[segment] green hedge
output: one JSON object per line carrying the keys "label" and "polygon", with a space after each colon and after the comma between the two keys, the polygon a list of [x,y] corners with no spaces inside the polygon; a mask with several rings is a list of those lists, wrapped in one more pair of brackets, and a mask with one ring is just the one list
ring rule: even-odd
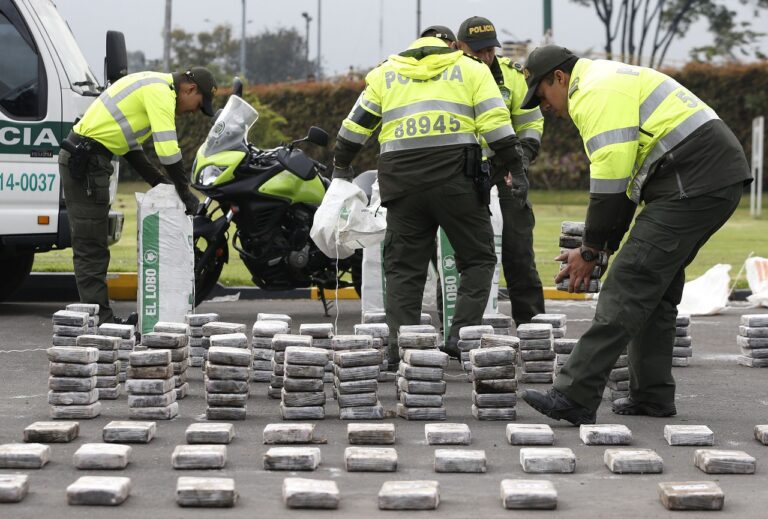
{"label": "green hedge", "polygon": [[[259,147],[274,146],[277,142],[304,137],[310,126],[315,125],[324,128],[331,136],[329,147],[323,150],[313,147],[308,150],[314,158],[330,165],[334,140],[342,121],[346,117],[364,86],[360,80],[336,83],[305,83],[258,85],[247,90],[246,98],[256,106],[261,115],[251,135],[252,142]],[[744,147],[749,159],[751,151],[751,124],[754,117],[768,114],[768,62],[755,64],[715,66],[702,64],[691,64],[680,70],[665,71],[710,105],[733,130]],[[584,188],[588,186],[588,164],[581,139],[572,123],[547,117],[540,156],[532,167],[531,176],[532,186],[539,188]],[[199,115],[179,119],[179,132],[185,161],[190,166],[196,150],[203,141],[211,123],[209,119]],[[357,157],[353,167],[359,171],[376,168],[378,153],[378,142],[373,137]],[[217,98],[217,105],[223,105],[229,92],[221,92]]]}

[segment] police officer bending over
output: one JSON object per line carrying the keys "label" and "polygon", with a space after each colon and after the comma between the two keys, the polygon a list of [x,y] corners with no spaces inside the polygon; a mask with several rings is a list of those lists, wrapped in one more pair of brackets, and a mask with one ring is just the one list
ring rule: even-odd
{"label": "police officer bending over", "polygon": [[[459,329],[464,326],[480,324],[489,292],[496,259],[493,246],[493,235],[486,199],[490,185],[480,169],[480,149],[476,135],[482,135],[506,167],[508,181],[521,199],[526,197],[528,183],[523,169],[519,142],[510,123],[509,115],[488,67],[477,60],[449,47],[444,40],[436,37],[421,37],[402,53],[391,56],[366,76],[366,87],[342,125],[336,140],[333,178],[351,179],[355,174],[349,164],[374,131],[381,125],[378,177],[382,202],[387,208],[387,230],[384,242],[384,268],[387,289],[386,298],[387,323],[394,337],[401,325],[418,324],[421,311],[422,294],[438,226],[444,229],[456,252],[456,261],[461,274],[455,318],[445,347],[455,349]],[[399,360],[396,342],[391,341],[388,361],[395,363]]]}
{"label": "police officer bending over", "polygon": [[627,415],[670,416],[676,414],[675,383],[671,370],[677,311],[685,280],[684,270],[704,244],[732,216],[751,177],[744,152],[734,134],[709,106],[672,78],[654,70],[611,61],[580,59],[563,47],[547,46],[533,50],[528,59],[525,72],[529,89],[521,107],[530,108],[540,104],[543,111],[574,122],[583,139],[590,162],[590,197],[582,248],[557,257],[568,264],[555,281],[570,277],[569,291],[577,291],[588,282],[599,251],[616,252],[640,201],[645,201],[626,242],[617,255],[603,285],[592,325],[582,336],[548,393],[528,389],[520,395],[536,410],[554,419],[564,419],[575,425],[593,423],[609,373],[624,348],[628,348],[630,379],[629,397],[613,401],[613,413]]}
{"label": "police officer bending over", "polygon": [[[99,322],[114,322],[115,318],[109,304],[106,276],[110,258],[108,246],[109,177],[113,172],[112,155],[123,156],[152,187],[160,183],[173,183],[189,214],[195,211],[200,201],[189,189],[189,177],[182,164],[182,158],[176,133],[175,116],[200,110],[208,116],[213,116],[212,99],[216,89],[216,81],[206,68],[196,67],[182,73],[171,74],[144,72],[127,75],[108,87],[89,108],[62,145],[58,162],[68,211],[72,242],[74,271],[81,303],[99,303]],[[152,165],[142,150],[142,145],[152,135],[155,150],[170,179]],[[129,321],[135,323],[135,313]]]}

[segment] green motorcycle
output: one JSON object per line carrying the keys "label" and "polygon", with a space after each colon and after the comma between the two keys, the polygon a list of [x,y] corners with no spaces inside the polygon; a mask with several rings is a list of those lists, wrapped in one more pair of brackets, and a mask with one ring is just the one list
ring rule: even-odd
{"label": "green motorcycle", "polygon": [[[269,291],[282,291],[315,286],[319,289],[333,289],[353,286],[360,294],[362,251],[346,259],[329,258],[318,249],[309,236],[315,213],[331,182],[319,174],[327,167],[310,157],[295,145],[304,141],[323,147],[327,146],[328,134],[318,127],[311,127],[306,138],[263,151],[247,141],[248,131],[258,118],[258,112],[241,97],[242,87],[236,79],[233,95],[218,115],[204,143],[198,150],[193,168],[193,187],[206,195],[193,220],[194,236],[196,305],[203,301],[216,286],[224,265],[229,261],[229,237],[231,224],[235,226],[231,243],[248,269],[256,286]],[[329,307],[323,290],[318,290],[327,316]]]}

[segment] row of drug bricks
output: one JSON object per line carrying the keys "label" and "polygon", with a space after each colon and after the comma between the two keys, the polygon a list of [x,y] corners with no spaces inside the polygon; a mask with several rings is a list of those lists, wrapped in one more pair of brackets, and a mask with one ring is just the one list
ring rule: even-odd
{"label": "row of drug bricks", "polygon": [[[294,445],[270,448],[263,454],[263,469],[270,471],[314,471],[321,465],[321,449],[315,445],[325,443],[311,423],[267,424],[263,431],[263,442],[268,445]],[[103,443],[85,443],[73,455],[74,467],[84,470],[121,470],[129,464],[132,451],[130,444],[148,444],[156,436],[156,422],[116,422],[104,426],[102,433]],[[522,471],[533,474],[574,473],[577,458],[571,449],[550,447],[556,439],[549,425],[509,423],[505,429],[508,444],[522,446],[519,455]],[[396,444],[395,424],[389,423],[348,424],[347,435],[350,446],[344,452],[345,469],[350,472],[395,472],[399,468],[396,448],[368,446]],[[24,443],[0,445],[0,469],[41,469],[51,457],[50,443],[68,443],[79,437],[79,424],[75,422],[35,422],[24,430]],[[199,423],[188,426],[185,445],[178,445],[170,458],[173,469],[223,469],[227,462],[227,446],[235,437],[234,425],[229,423]],[[177,481],[177,505],[196,507],[233,507],[238,496],[233,479],[213,477],[180,477]],[[721,509],[724,502],[723,492],[714,481],[659,482],[660,501],[669,509]],[[70,505],[120,505],[130,494],[130,477],[83,476],[66,488],[67,500]],[[418,480],[385,482],[379,494],[379,508],[404,510],[435,509],[439,503],[439,482]],[[339,489],[334,481],[286,477],[283,487],[283,500],[289,508],[338,508],[340,500]],[[557,490],[549,480],[506,479],[501,482],[502,505],[509,509],[554,509],[557,504]],[[754,474],[756,459],[742,451],[714,449],[695,449],[693,464],[707,474]],[[618,474],[651,474],[663,472],[663,460],[653,450],[608,448],[602,455],[609,471]],[[486,473],[486,459],[484,450],[437,448],[434,453],[434,471],[438,473]],[[465,423],[431,423],[424,426],[426,443],[435,446],[466,446],[472,443],[471,430]],[[580,438],[587,445],[620,446],[632,443],[632,433],[625,425],[581,425]],[[714,433],[704,425],[665,425],[665,440],[672,446],[710,446],[714,444]],[[0,474],[0,502],[12,503],[24,500],[30,486],[28,474]],[[768,446],[768,425],[755,427],[755,438]]]}
{"label": "row of drug bricks", "polygon": [[[179,402],[189,393],[188,368],[203,366],[207,418],[214,420],[245,420],[251,383],[268,383],[267,394],[279,400],[283,419],[324,419],[327,399],[324,384],[332,384],[331,394],[338,404],[340,419],[383,419],[386,413],[378,398],[378,382],[390,380],[395,367],[387,364],[390,332],[383,312],[364,312],[362,323],[354,326],[354,335],[335,335],[332,323],[300,324],[298,335],[291,335],[292,318],[285,314],[259,313],[248,338],[245,324],[222,322],[216,313],[186,315],[185,323],[160,322],[137,343],[132,325],[98,324],[98,305],[73,304],[53,315],[53,346],[48,353],[50,362],[49,399],[52,418],[86,419],[101,415],[101,400],[118,398],[124,382],[131,419],[171,419],[179,414]],[[517,336],[510,336],[511,318],[502,314],[484,315],[483,325],[463,327],[459,332],[460,361],[473,385],[471,413],[479,420],[515,420],[517,383],[551,383],[578,341],[566,337],[566,314],[539,314],[530,323],[517,327]],[[448,412],[442,402],[446,389],[444,377],[449,358],[439,350],[440,338],[428,314],[423,314],[419,325],[401,327],[398,334],[400,361],[395,377],[397,384],[397,415],[410,420],[445,420]],[[628,395],[629,375],[626,355],[620,356],[610,376],[608,398],[615,399]],[[688,316],[679,316],[675,352],[676,366],[686,366],[692,353]]]}

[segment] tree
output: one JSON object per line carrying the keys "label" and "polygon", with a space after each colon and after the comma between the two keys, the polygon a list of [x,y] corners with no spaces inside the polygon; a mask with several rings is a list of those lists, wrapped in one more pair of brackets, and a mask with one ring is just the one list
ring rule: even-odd
{"label": "tree", "polygon": [[[736,50],[747,55],[749,47],[763,34],[751,29],[751,22],[737,23],[737,14],[714,0],[572,0],[580,5],[593,6],[604,27],[605,35],[605,53],[609,59],[617,58],[625,62],[658,67],[662,65],[673,40],[685,34],[693,23],[702,19],[708,20],[710,32],[714,35],[714,44],[692,50],[692,56],[704,55],[711,59],[719,56],[734,59]],[[762,8],[768,7],[768,0],[738,0],[743,5],[752,4],[756,17]],[[614,52],[615,43],[619,48]]]}
{"label": "tree", "polygon": [[172,71],[180,70],[194,66],[204,66],[212,72],[220,84],[229,84],[233,75],[237,72],[238,62],[235,56],[239,47],[239,40],[232,39],[232,28],[228,25],[218,25],[210,32],[190,33],[178,28],[174,29],[171,34],[172,45],[171,49]]}
{"label": "tree", "polygon": [[314,60],[306,60],[306,41],[295,28],[279,28],[275,32],[267,31],[246,39],[246,78],[252,83],[271,83],[300,80],[305,80],[310,77],[317,75],[318,67]]}

